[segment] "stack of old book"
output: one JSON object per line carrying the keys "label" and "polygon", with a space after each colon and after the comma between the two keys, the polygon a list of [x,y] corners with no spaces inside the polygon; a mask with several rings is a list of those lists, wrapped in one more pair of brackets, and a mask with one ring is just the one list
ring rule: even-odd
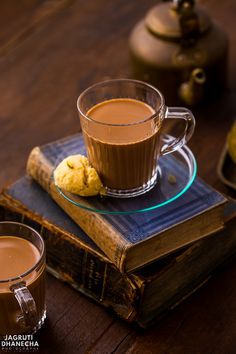
{"label": "stack of old book", "polygon": [[186,193],[171,203],[156,210],[143,213],[120,215],[94,213],[74,205],[61,196],[54,184],[52,177],[53,170],[61,159],[78,151],[78,142],[82,140],[80,136],[74,136],[33,149],[28,159],[27,170],[29,176],[25,176],[3,190],[0,200],[0,219],[20,221],[30,225],[41,233],[46,243],[48,270],[57,277],[69,283],[85,295],[110,308],[123,319],[137,323],[144,328],[178,304],[208,279],[220,265],[234,255],[236,243],[236,233],[233,228],[236,211],[236,204],[227,202],[223,196],[198,178]]}

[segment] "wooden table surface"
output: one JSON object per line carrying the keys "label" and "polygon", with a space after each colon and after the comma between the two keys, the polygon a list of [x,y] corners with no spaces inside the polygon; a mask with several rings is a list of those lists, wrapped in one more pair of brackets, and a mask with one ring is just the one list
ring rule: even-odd
{"label": "wooden table surface", "polygon": [[[102,0],[1,0],[0,5],[0,179],[0,186],[13,181],[24,173],[27,157],[32,147],[76,132],[80,129],[76,108],[76,99],[80,92],[91,84],[108,78],[129,77],[130,73],[127,39],[131,29],[150,7],[156,4],[156,0],[114,0],[110,1]],[[120,320],[108,311],[51,276],[47,275],[47,304],[48,318],[44,327],[37,336],[40,347],[39,353],[99,353],[103,354],[120,353],[168,353],[181,354],[236,353],[236,260],[223,269],[203,287],[149,330],[143,331],[133,328]],[[221,98],[205,107],[195,111],[197,123],[195,134],[190,145],[198,161],[199,173],[206,181],[226,194],[231,193],[219,180],[216,173],[216,166],[229,128],[236,113],[236,30],[235,22],[236,6],[235,0],[201,0],[201,2],[227,33],[230,41],[229,88]]]}

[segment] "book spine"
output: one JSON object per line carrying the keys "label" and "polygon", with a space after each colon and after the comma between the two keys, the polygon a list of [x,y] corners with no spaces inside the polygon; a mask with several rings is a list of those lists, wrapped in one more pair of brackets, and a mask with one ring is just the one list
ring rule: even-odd
{"label": "book spine", "polygon": [[[50,162],[39,147],[35,147],[30,154],[27,163],[27,174],[40,184],[43,189],[47,191],[58,205],[89,235],[98,246],[100,249],[106,249],[106,254],[112,262],[121,272],[125,272],[125,262],[126,254],[131,245],[131,244],[124,240],[121,234],[116,230],[98,213],[89,212],[72,204],[60,195],[56,187],[52,178],[54,166]],[[101,235],[101,229],[102,231],[102,238]],[[83,205],[85,202],[83,199]]]}
{"label": "book spine", "polygon": [[144,290],[142,282],[133,282],[127,275],[120,273],[116,267],[105,257],[103,258],[87,247],[83,247],[81,241],[62,230],[41,217],[28,211],[22,207],[14,205],[14,200],[8,200],[6,196],[1,196],[0,201],[0,220],[16,221],[24,223],[34,228],[41,234],[46,244],[47,256],[47,268],[50,273],[60,279],[65,281],[82,293],[103,305],[112,309],[120,317],[130,322],[135,320],[137,313],[137,308]]}

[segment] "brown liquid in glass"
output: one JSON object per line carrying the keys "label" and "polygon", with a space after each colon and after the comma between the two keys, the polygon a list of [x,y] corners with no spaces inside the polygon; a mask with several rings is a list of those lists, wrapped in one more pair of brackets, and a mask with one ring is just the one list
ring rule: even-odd
{"label": "brown liquid in glass", "polygon": [[[13,293],[10,289],[12,282],[8,281],[9,279],[18,277],[28,271],[37,264],[40,258],[40,252],[32,243],[25,239],[14,236],[0,236],[0,281],[5,281],[0,283],[0,335],[13,334],[20,334],[25,332],[17,318],[21,315],[21,309]],[[45,299],[44,276],[45,270],[43,265],[38,271],[34,270],[21,279],[25,281],[28,288],[35,301],[39,319],[42,317],[45,305]]]}
{"label": "brown liquid in glass", "polygon": [[160,120],[157,116],[153,119],[148,119],[156,113],[153,108],[147,104],[141,101],[133,99],[119,98],[105,101],[94,106],[88,111],[86,115],[98,123],[91,124],[89,128],[89,132],[84,129],[84,136],[87,147],[88,157],[91,163],[98,173],[104,185],[110,189],[121,190],[131,190],[145,185],[156,173],[157,160],[159,156],[160,146]]}

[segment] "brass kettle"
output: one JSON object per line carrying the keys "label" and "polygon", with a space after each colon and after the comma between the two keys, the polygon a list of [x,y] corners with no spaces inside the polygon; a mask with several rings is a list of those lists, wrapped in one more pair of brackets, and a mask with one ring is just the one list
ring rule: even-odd
{"label": "brass kettle", "polygon": [[203,9],[195,5],[194,0],[174,0],[176,1],[160,3],[149,11],[144,19],[137,24],[130,35],[129,43],[133,72],[133,76],[138,79],[149,82],[157,87],[164,95],[168,104],[179,104],[183,103],[189,106],[197,105],[215,97],[225,88],[227,79],[227,62],[228,44],[227,37],[219,27],[214,23]]}

